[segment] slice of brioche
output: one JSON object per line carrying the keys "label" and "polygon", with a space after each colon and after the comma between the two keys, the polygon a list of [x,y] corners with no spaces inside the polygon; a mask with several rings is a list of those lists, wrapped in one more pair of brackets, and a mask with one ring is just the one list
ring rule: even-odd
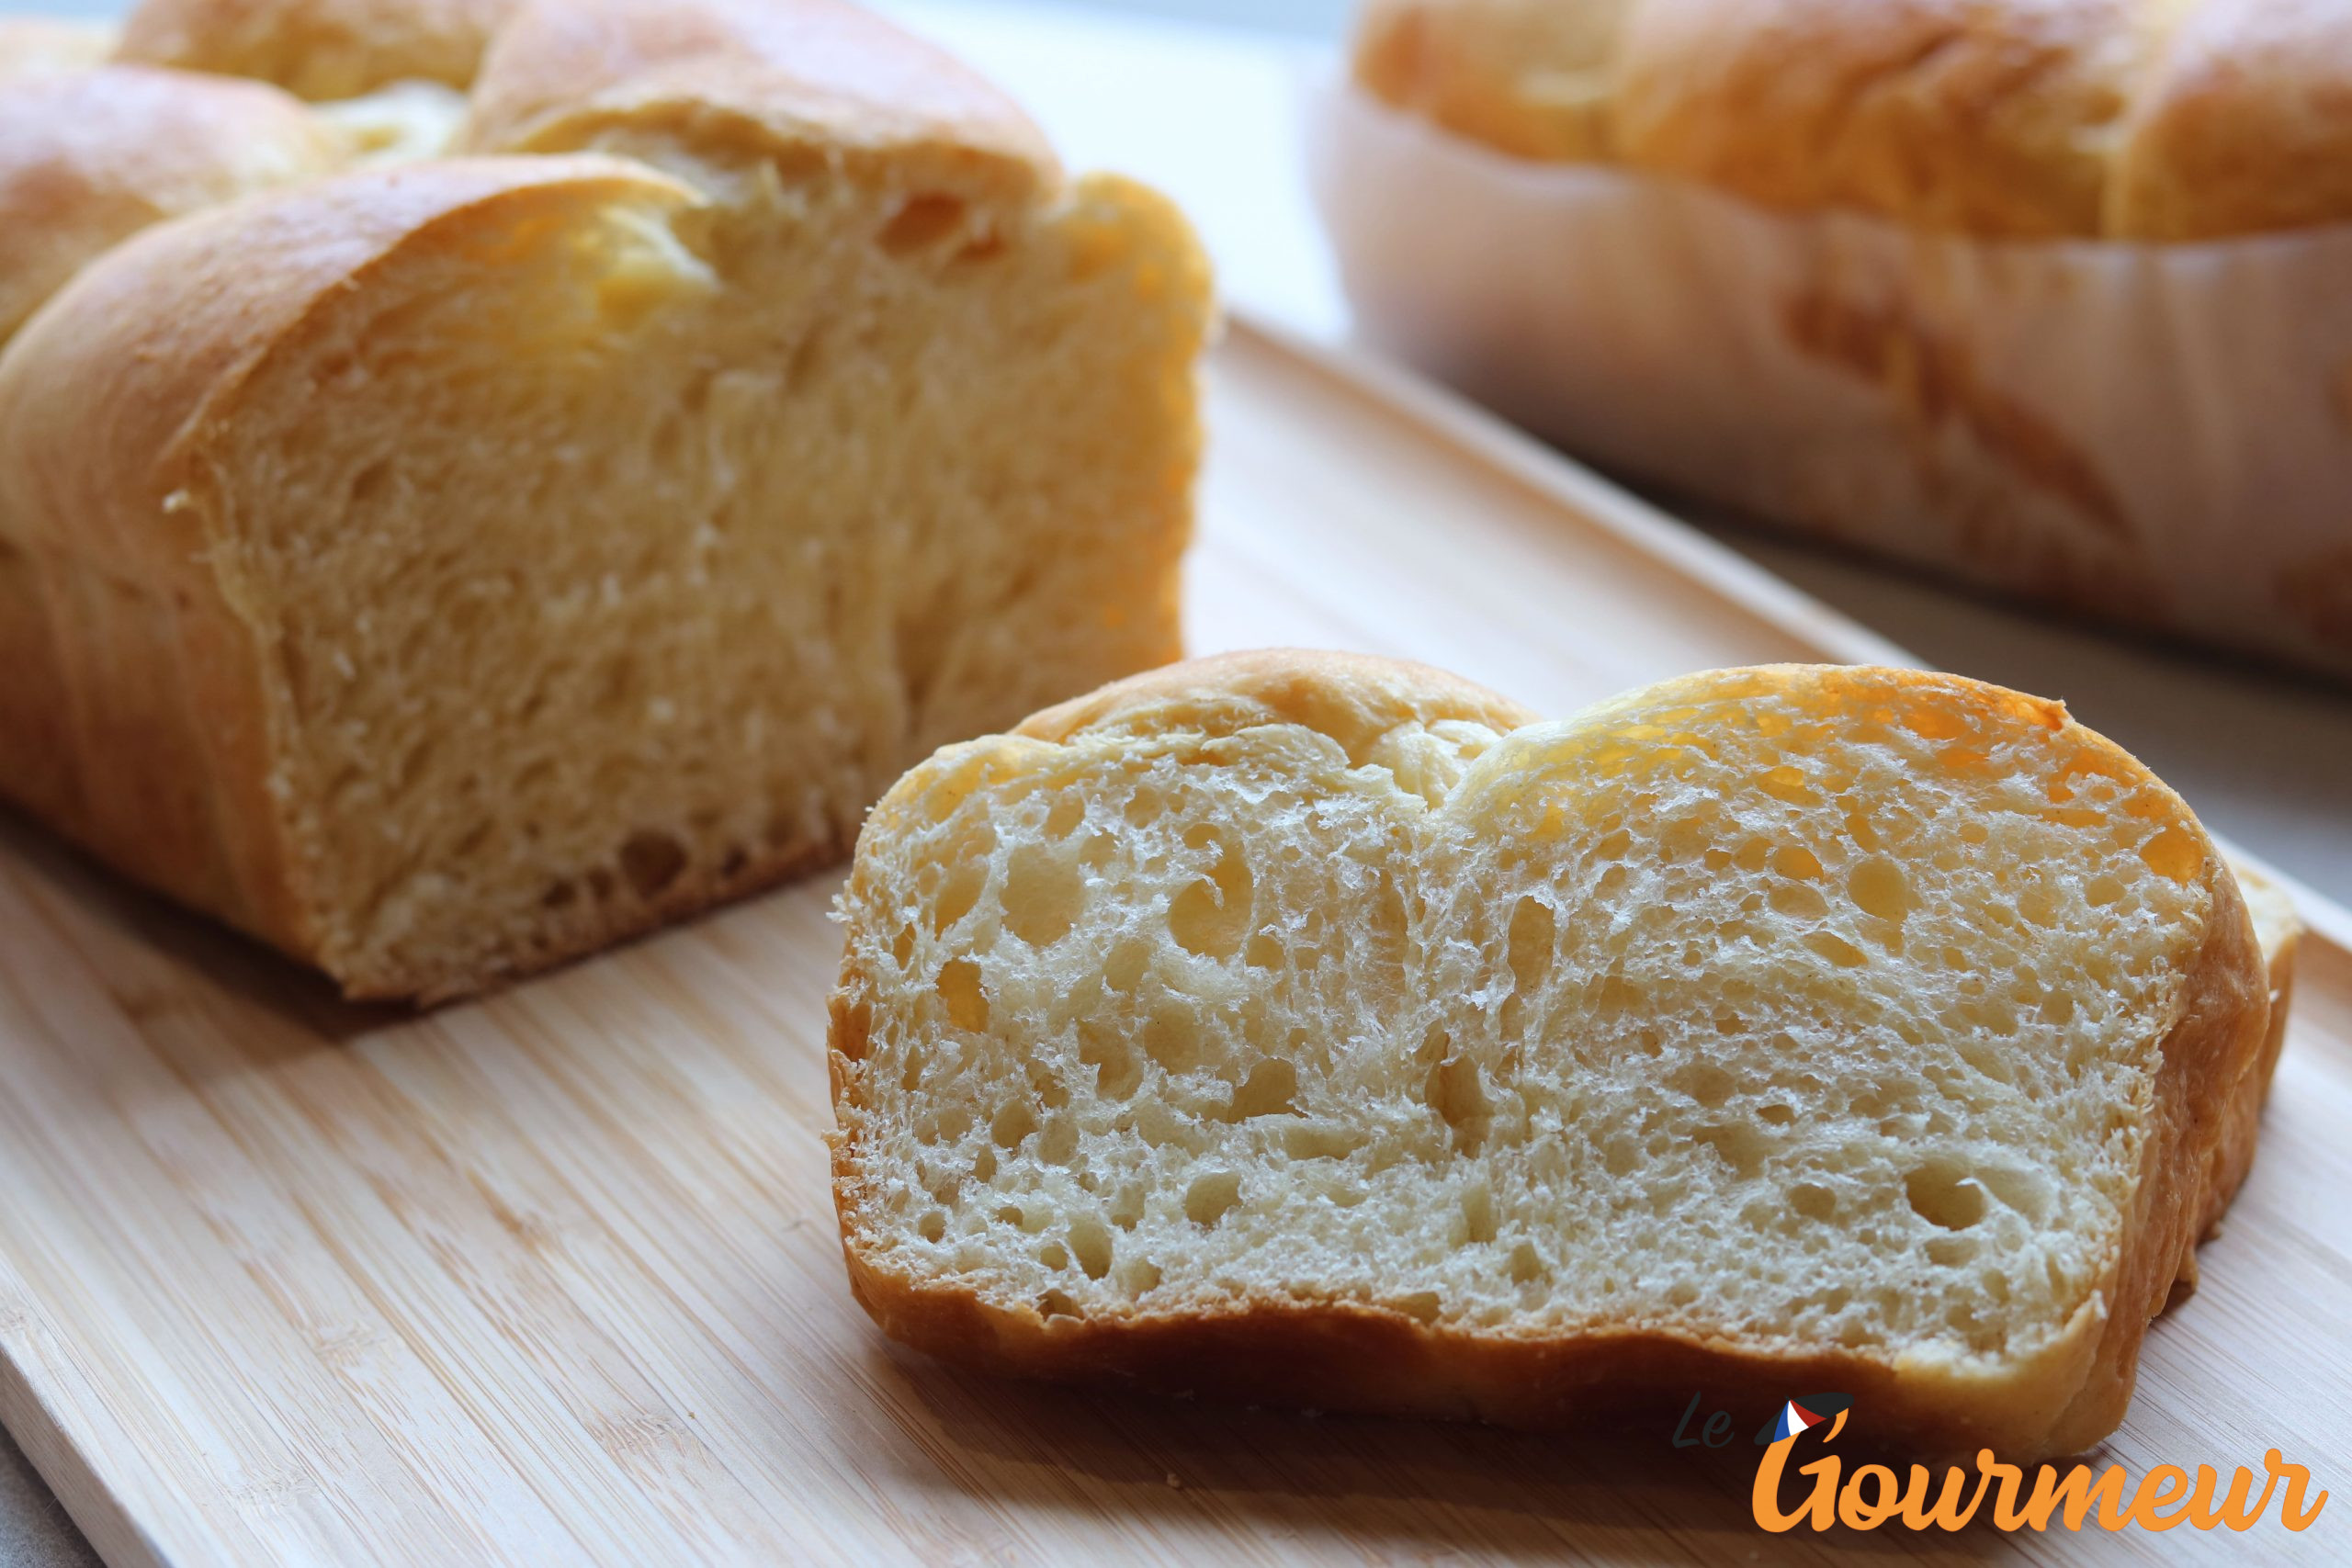
{"label": "slice of brioche", "polygon": [[[1194,367],[1210,318],[1204,263],[1184,220],[1158,196],[1117,178],[1065,179],[1018,108],[932,49],[826,0],[568,0],[518,16],[474,100],[471,146],[501,153],[346,172],[154,227],[91,262],[0,355],[0,581],[23,659],[0,716],[0,789],[127,870],[322,967],[355,996],[445,998],[537,968],[845,853],[863,812],[904,769],[945,741],[1001,728],[1043,704],[1173,658],[1198,436]],[[592,73],[537,54],[577,26],[605,51]],[[528,96],[528,126],[481,112]],[[850,43],[794,55],[812,33]]]}
{"label": "slice of brioche", "polygon": [[1037,716],[1012,733],[947,749],[904,778],[869,818],[842,908],[849,942],[832,1020],[836,1198],[854,1292],[894,1337],[980,1367],[1305,1404],[1552,1424],[1709,1396],[1766,1403],[1823,1387],[1852,1393],[1866,1437],[1929,1452],[1989,1447],[2015,1461],[2081,1450],[2120,1421],[2142,1337],[2251,1155],[2270,1012],[2263,956],[2238,886],[2187,807],[2138,762],[2048,703],[1947,675],[1781,666],[1675,680],[1554,723],[1433,671],[1358,658],[1273,652],[1180,665]]}

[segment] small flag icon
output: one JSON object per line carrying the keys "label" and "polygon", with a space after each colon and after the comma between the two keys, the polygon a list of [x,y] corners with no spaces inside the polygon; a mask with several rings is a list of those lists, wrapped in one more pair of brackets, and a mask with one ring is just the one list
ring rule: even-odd
{"label": "small flag icon", "polygon": [[1839,1393],[1826,1393],[1804,1396],[1786,1402],[1778,1416],[1758,1433],[1755,1441],[1760,1446],[1792,1437],[1832,1419],[1837,1414],[1851,1408],[1851,1396]]}
{"label": "small flag icon", "polygon": [[1792,1400],[1785,1404],[1774,1429],[1774,1440],[1794,1436],[1805,1429],[1817,1425],[1826,1418],[1811,1411]]}

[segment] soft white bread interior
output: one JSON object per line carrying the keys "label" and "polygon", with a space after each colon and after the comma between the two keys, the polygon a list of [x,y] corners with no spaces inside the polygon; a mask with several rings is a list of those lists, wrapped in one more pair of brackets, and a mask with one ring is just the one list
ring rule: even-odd
{"label": "soft white bread interior", "polygon": [[2264,960],[2237,884],[2183,802],[2128,755],[2047,703],[1948,675],[1790,666],[1689,676],[1552,723],[1436,671],[1370,660],[1282,652],[1206,660],[1138,678],[924,762],[875,810],[841,907],[849,939],[833,1018],[836,1195],[854,1289],[889,1334],[980,1366],[1307,1404],[1552,1424],[1703,1388],[1770,1400],[1821,1386],[1853,1392],[1873,1440],[2021,1459],[2077,1450],[2120,1421],[2142,1338],[2250,1159],[2270,1010]]}
{"label": "soft white bread interior", "polygon": [[[24,609],[25,677],[0,709],[0,787],[124,867],[322,965],[355,995],[443,997],[537,967],[845,852],[866,805],[933,748],[1178,653],[1178,590],[1197,449],[1194,364],[1209,319],[1204,263],[1183,220],[1156,195],[1111,177],[1065,181],[1020,111],[935,51],[825,0],[643,6],[593,0],[526,10],[496,53],[475,102],[474,145],[599,154],[455,158],[339,175],[157,227],[90,264],[0,357],[0,556]],[[600,69],[571,73],[535,46],[577,27],[595,35]],[[513,99],[527,82],[532,135],[482,110]],[[776,54],[811,32],[847,41],[815,58]]]}

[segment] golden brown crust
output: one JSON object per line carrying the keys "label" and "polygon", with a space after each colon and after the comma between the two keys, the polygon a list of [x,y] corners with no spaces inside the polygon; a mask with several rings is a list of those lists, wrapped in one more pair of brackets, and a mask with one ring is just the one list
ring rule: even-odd
{"label": "golden brown crust", "polygon": [[[2194,1248],[2244,1177],[2278,1032],[2257,935],[2232,873],[2179,799],[2119,747],[2074,723],[2062,705],[1951,675],[1909,671],[1782,666],[1692,676],[1642,694],[1642,699],[1802,687],[1927,694],[1993,721],[2041,730],[2137,782],[2143,806],[2172,817],[2200,841],[2208,911],[2202,947],[2187,967],[2179,1011],[2163,1043],[2146,1124],[2141,1176],[2106,1282],[2046,1348],[1994,1374],[1917,1365],[1830,1345],[1798,1355],[1677,1332],[1508,1333],[1431,1325],[1382,1305],[1238,1295],[1216,1310],[1046,1315],[1028,1303],[1007,1307],[964,1285],[897,1268],[859,1225],[866,1185],[859,1073],[881,977],[862,971],[853,942],[831,1007],[828,1059],[840,1124],[831,1164],[848,1272],[854,1295],[889,1336],[939,1356],[1002,1373],[1334,1409],[1474,1418],[1517,1426],[1553,1427],[1639,1407],[1690,1386],[1724,1390],[1727,1403],[1760,1407],[1813,1387],[1851,1392],[1869,1409],[1871,1441],[1922,1453],[1964,1453],[1984,1445],[2015,1461],[2078,1452],[2112,1430],[2125,1413],[2144,1328],[2194,1272]],[[1507,729],[1530,716],[1514,704],[1437,671],[1358,656],[1270,651],[1194,661],[1135,678],[1037,716],[1014,732],[1024,742],[1095,743],[1283,722],[1308,724],[1355,750],[1396,724],[1460,718]],[[1018,747],[988,753],[998,767],[1020,768]]]}
{"label": "golden brown crust", "polygon": [[2157,74],[2135,108],[2131,134],[2122,150],[2110,208],[2110,231],[2120,237],[2172,242],[2196,241],[2341,222],[2352,218],[2352,10],[2332,0],[2202,0],[2188,13]]}
{"label": "golden brown crust", "polygon": [[1637,0],[1590,0],[1588,4],[1531,5],[1522,0],[1369,0],[1355,34],[1353,69],[1357,80],[1387,103],[1419,115],[1439,126],[1516,156],[1550,161],[1600,161],[1613,155],[1609,106],[1619,33]]}
{"label": "golden brown crust", "polygon": [[616,130],[672,138],[706,156],[732,150],[765,158],[780,149],[824,149],[831,158],[876,152],[928,169],[922,178],[965,171],[1018,197],[1057,176],[1051,148],[1018,106],[963,63],[843,0],[536,0],[517,14],[487,59],[475,91],[467,144],[480,151],[558,151],[589,146]]}
{"label": "golden brown crust", "polygon": [[[557,210],[627,197],[684,202],[690,193],[646,167],[605,158],[471,159],[347,175],[154,229],[96,261],[0,355],[0,547],[45,613],[45,645],[0,716],[0,793],[27,804],[112,863],[304,959],[336,971],[336,955],[321,952],[300,855],[275,779],[284,692],[264,660],[266,612],[242,590],[237,541],[208,484],[209,446],[235,414],[237,391],[269,355],[298,344],[314,310],[400,252],[464,245],[469,223],[497,222],[524,204]],[[399,980],[342,974],[363,994],[399,990]],[[32,761],[63,729],[66,762]]]}
{"label": "golden brown crust", "polygon": [[297,100],[261,84],[133,66],[108,66],[0,79],[0,344],[88,261],[147,225],[263,188],[322,175],[342,160],[344,139]]}
{"label": "golden brown crust", "polygon": [[143,0],[126,22],[118,57],[121,60],[263,79],[311,100],[349,98],[401,80],[424,80],[463,88],[471,81],[492,37],[517,0]]}
{"label": "golden brown crust", "polygon": [[1613,159],[1636,171],[1699,181],[1760,203],[1792,209],[1852,209],[1915,226],[2002,239],[2106,236],[2168,240],[2215,238],[2352,220],[2352,113],[2340,86],[2352,62],[2352,15],[2324,0],[1382,0],[1366,7],[1354,54],[1357,82],[1387,103],[1513,155],[1558,161]]}
{"label": "golden brown crust", "polygon": [[1402,724],[1466,720],[1503,733],[1539,718],[1532,710],[1476,684],[1428,666],[1365,655],[1295,649],[1235,651],[1148,671],[1032,716],[1012,732],[1021,737],[1063,744],[1083,736],[1167,734],[1193,729],[1212,737],[1266,724],[1299,724],[1336,739],[1351,757],[1363,755],[1380,736]]}

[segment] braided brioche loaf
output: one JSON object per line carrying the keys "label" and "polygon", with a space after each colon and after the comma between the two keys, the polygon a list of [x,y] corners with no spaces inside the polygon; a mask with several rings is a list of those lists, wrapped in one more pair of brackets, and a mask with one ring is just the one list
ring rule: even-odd
{"label": "braided brioche loaf", "polygon": [[2352,555],[2341,499],[2352,487],[2352,307],[2340,285],[2352,248],[2352,7],[2324,0],[1365,0],[1349,88],[1329,95],[1317,128],[1317,185],[1361,333],[1589,459],[1763,521],[2096,620],[2253,653],[2352,681]]}
{"label": "braided brioche loaf", "polygon": [[1356,46],[1356,79],[1384,100],[1504,152],[1536,160],[1617,162],[1639,172],[1690,179],[1777,208],[1863,209],[1911,226],[2006,238],[2096,237],[2177,242],[2352,220],[2352,102],[2341,86],[2352,56],[2352,9],[2325,0],[1368,0]]}
{"label": "braided brioche loaf", "polygon": [[921,1348],[987,1367],[1317,1405],[1567,1424],[1643,1405],[1667,1418],[1692,1387],[1766,1404],[1824,1386],[1854,1393],[1871,1441],[2026,1459],[2078,1451],[2122,1419],[2141,1342],[2248,1169],[2292,963],[2293,919],[2266,889],[2256,916],[2188,807],[2134,760],[2050,704],[1949,675],[1789,667],[1694,674],[1553,721],[1429,669],[1335,655],[1268,652],[1204,660],[1134,678],[926,761],[876,808],[842,905],[850,938],[833,1014],[836,1195],[853,1287],[884,1329]]}
{"label": "braided brioche loaf", "polygon": [[1177,593],[1197,448],[1194,363],[1209,321],[1204,263],[1182,219],[1156,195],[1113,176],[1068,179],[1023,113],[951,59],[836,0],[154,0],[130,17],[115,64],[41,69],[28,40],[0,97],[0,791],[122,868],[320,966],[356,996],[444,998],[548,964],[841,854],[888,782],[938,745],[1178,653]]}

